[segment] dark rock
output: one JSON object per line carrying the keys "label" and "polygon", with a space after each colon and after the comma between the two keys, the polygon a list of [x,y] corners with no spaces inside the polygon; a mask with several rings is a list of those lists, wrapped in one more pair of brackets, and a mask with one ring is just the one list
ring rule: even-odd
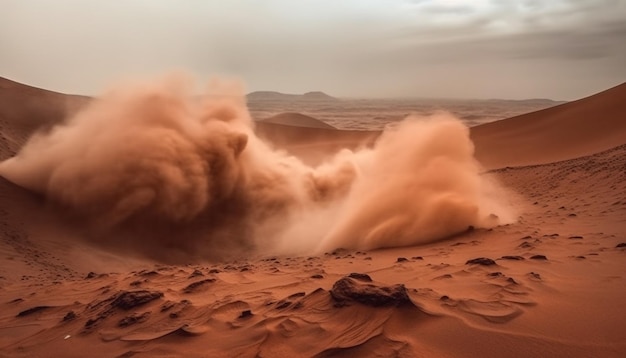
{"label": "dark rock", "polygon": [[123,318],[123,319],[118,322],[118,326],[121,327],[125,327],[138,323],[146,321],[150,315],[150,312],[145,312],[141,314],[133,313],[133,314]]}
{"label": "dark rock", "polygon": [[210,275],[211,274],[215,274],[220,272],[220,270],[218,269],[214,269],[216,268],[209,270]]}
{"label": "dark rock", "polygon": [[358,280],[347,276],[342,278],[335,283],[330,291],[331,296],[335,302],[335,306],[340,307],[344,306],[352,302],[357,302],[369,306],[377,307],[384,306],[398,306],[407,304],[411,304],[407,291],[404,285],[400,284],[389,286],[381,286],[371,283],[363,282],[363,280]]}
{"label": "dark rock", "polygon": [[139,275],[142,276],[146,277],[147,276],[155,276],[159,275],[159,273],[155,271],[146,271],[144,270],[139,272]]}
{"label": "dark rock", "polygon": [[319,274],[314,274],[316,275],[312,275],[311,278],[316,279],[323,279],[324,277],[323,275]]}
{"label": "dark rock", "polygon": [[132,282],[128,285],[135,287],[141,285],[142,281],[138,280]]}
{"label": "dark rock", "polygon": [[493,273],[488,273],[488,276],[493,277],[500,277],[505,276],[500,272],[491,272]]}
{"label": "dark rock", "polygon": [[578,236],[570,236],[569,239],[578,240],[583,239],[583,236],[576,235]]}
{"label": "dark rock", "polygon": [[495,261],[491,259],[482,257],[479,258],[471,259],[466,262],[466,264],[472,264],[485,265],[487,266],[492,265],[496,265]]}
{"label": "dark rock", "polygon": [[510,260],[523,260],[525,259],[521,256],[513,255],[504,255],[506,256],[502,256],[501,259]]}
{"label": "dark rock", "polygon": [[577,217],[577,214],[573,213],[572,213],[567,216],[569,217]]}
{"label": "dark rock", "polygon": [[423,257],[421,256],[415,256],[411,258],[414,260],[423,260]]}
{"label": "dark rock", "polygon": [[530,259],[537,260],[547,260],[547,257],[544,255],[534,255],[530,257]]}
{"label": "dark rock", "polygon": [[533,248],[533,245],[527,242],[524,242],[517,247],[519,248]]}
{"label": "dark rock", "polygon": [[575,257],[578,259],[586,259],[586,257],[582,255],[578,256]]}
{"label": "dark rock", "polygon": [[437,280],[446,279],[450,279],[454,277],[450,274],[446,274],[433,278]]}
{"label": "dark rock", "polygon": [[525,236],[520,239],[521,240],[527,240],[532,239],[532,236]]}
{"label": "dark rock", "polygon": [[444,295],[440,297],[440,300],[445,301],[449,300],[450,299],[449,296],[445,295]]}
{"label": "dark rock", "polygon": [[140,290],[138,291],[121,291],[117,296],[111,303],[111,307],[115,307],[120,308],[126,310],[142,305],[149,302],[163,297],[163,292],[154,291]]}
{"label": "dark rock", "polygon": [[397,263],[401,262],[405,262],[409,260],[408,259],[404,257],[398,257],[396,261]]}
{"label": "dark rock", "polygon": [[368,282],[372,282],[372,280],[370,276],[366,274],[358,273],[351,273],[346,277],[348,277],[361,281]]}
{"label": "dark rock", "polygon": [[98,316],[98,317],[87,320],[87,321],[85,324],[85,328],[90,328],[96,324],[96,323],[105,318],[104,316]]}
{"label": "dark rock", "polygon": [[199,270],[195,269],[190,275],[189,278],[192,278],[200,276],[204,276],[204,274]]}
{"label": "dark rock", "polygon": [[616,248],[622,248],[626,247],[626,243],[620,243],[616,245]]}
{"label": "dark rock", "polygon": [[36,306],[31,308],[30,308],[20,312],[17,315],[17,317],[22,317],[38,312],[42,311],[46,309],[50,308],[50,306]]}
{"label": "dark rock", "polygon": [[197,281],[190,284],[183,289],[184,294],[185,293],[191,293],[198,290],[201,287],[209,283],[215,282],[215,279],[204,279],[206,280]]}
{"label": "dark rock", "polygon": [[252,310],[245,310],[243,311],[242,311],[238,318],[242,319],[245,318],[250,317],[254,314],[250,311]]}
{"label": "dark rock", "polygon": [[62,320],[64,322],[70,321],[75,319],[77,316],[74,311],[69,311],[64,317]]}
{"label": "dark rock", "polygon": [[89,272],[85,278],[86,279],[92,279],[98,276],[97,275],[97,274],[93,272]]}

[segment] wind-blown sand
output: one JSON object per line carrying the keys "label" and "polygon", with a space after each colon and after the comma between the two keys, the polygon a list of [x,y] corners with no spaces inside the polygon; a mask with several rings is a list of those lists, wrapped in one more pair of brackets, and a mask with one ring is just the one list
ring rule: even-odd
{"label": "wind-blown sand", "polygon": [[[490,170],[481,177],[498,180],[517,194],[508,197],[517,211],[518,220],[512,224],[468,231],[449,239],[413,246],[371,250],[338,249],[316,255],[252,255],[241,259],[176,265],[159,264],[141,254],[93,245],[83,237],[89,233],[78,218],[60,215],[47,199],[0,178],[0,356],[200,356],[321,356],[526,357],[530,356],[621,357],[626,353],[626,317],[621,307],[626,297],[624,270],[626,231],[626,84],[597,95],[550,109],[474,128],[471,132],[478,160]],[[380,132],[347,132],[313,128],[297,128],[270,123],[257,125],[259,135],[296,154],[320,150],[306,160],[317,162],[338,147],[371,146]],[[0,107],[1,160],[13,157],[36,127],[20,127],[21,116],[6,113],[21,113],[31,106],[25,101],[3,101]],[[29,87],[28,97],[34,101],[45,93]],[[47,125],[46,107],[33,110],[41,115],[41,125]],[[0,99],[17,91],[2,85]],[[54,94],[58,107],[66,96]]]}

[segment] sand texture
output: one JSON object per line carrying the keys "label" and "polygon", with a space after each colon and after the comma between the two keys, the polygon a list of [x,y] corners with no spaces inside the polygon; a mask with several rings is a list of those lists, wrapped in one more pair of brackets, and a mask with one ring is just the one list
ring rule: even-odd
{"label": "sand texture", "polygon": [[[468,228],[421,244],[387,248],[335,247],[295,254],[249,250],[240,255],[203,259],[197,256],[164,257],[175,250],[177,231],[168,226],[159,233],[160,256],[152,254],[149,240],[133,246],[124,236],[103,244],[82,216],[70,215],[40,190],[28,190],[0,176],[0,357],[14,357],[412,357],[626,357],[626,219],[626,83],[604,92],[551,108],[471,128],[470,135],[476,150],[480,180],[496,181],[507,190],[507,201],[516,215],[511,222]],[[45,91],[0,79],[0,160],[14,158],[35,130],[46,130],[86,105],[89,99]],[[285,125],[286,116],[255,124],[256,133],[275,147],[300,157],[304,163],[321,163],[340,148],[370,148],[381,141],[379,131],[343,131],[319,125],[307,118],[303,127]],[[190,235],[215,223],[205,217],[200,223],[194,221],[180,235]],[[237,155],[248,148],[235,137],[226,146]],[[376,196],[372,201],[354,201],[375,207],[386,203]],[[263,214],[245,212],[255,220],[265,220]],[[340,188],[326,187],[325,193],[341,193]],[[124,228],[120,235],[143,232]],[[161,229],[161,223],[154,220],[147,225]],[[355,244],[342,237],[337,243]],[[221,207],[223,213],[235,208]]]}

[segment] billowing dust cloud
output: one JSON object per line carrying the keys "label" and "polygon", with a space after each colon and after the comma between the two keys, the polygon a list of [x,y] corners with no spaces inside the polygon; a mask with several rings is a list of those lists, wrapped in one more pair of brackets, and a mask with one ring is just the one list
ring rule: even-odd
{"label": "billowing dust cloud", "polygon": [[410,118],[384,132],[373,147],[353,151],[344,149],[320,166],[312,167],[285,152],[273,148],[257,137],[241,89],[231,85],[214,84],[204,97],[193,96],[189,81],[176,77],[153,83],[128,85],[109,91],[65,123],[32,138],[17,156],[0,164],[0,175],[25,188],[44,194],[51,202],[85,222],[95,240],[114,245],[122,242],[151,256],[168,260],[175,252],[182,257],[215,258],[251,252],[270,253],[312,253],[339,248],[369,249],[432,242],[465,231],[470,227],[488,227],[512,221],[512,212],[496,199],[494,183],[486,182],[474,157],[468,129],[459,121],[446,114],[425,118]]}

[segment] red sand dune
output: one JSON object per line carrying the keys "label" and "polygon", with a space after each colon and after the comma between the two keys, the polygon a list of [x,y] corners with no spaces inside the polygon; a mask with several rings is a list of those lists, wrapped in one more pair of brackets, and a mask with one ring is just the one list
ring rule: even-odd
{"label": "red sand dune", "polygon": [[476,157],[488,168],[548,163],[556,161],[570,159],[599,152],[626,143],[626,82],[618,86],[585,98],[539,111],[507,119],[478,126],[472,128],[472,138],[476,146]]}

